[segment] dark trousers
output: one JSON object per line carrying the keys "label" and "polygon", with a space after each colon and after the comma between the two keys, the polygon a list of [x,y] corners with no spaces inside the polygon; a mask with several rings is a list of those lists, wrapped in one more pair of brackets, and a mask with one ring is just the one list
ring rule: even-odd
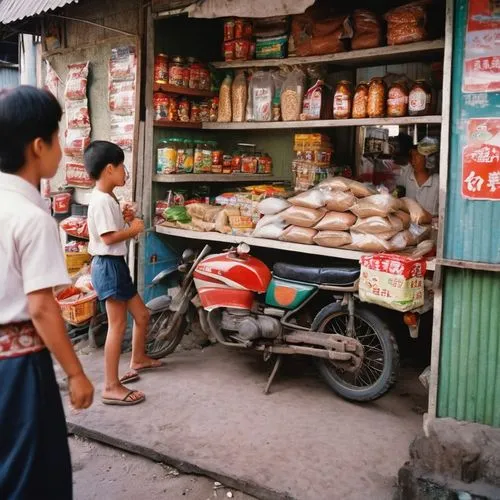
{"label": "dark trousers", "polygon": [[64,411],[49,351],[45,349],[39,352],[15,358],[0,360],[0,500],[6,500],[72,500],[72,473]]}

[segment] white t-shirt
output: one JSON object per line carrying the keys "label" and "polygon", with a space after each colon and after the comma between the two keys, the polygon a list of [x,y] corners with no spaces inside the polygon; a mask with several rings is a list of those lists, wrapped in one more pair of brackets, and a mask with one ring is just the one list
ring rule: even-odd
{"label": "white t-shirt", "polygon": [[48,212],[46,204],[35,187],[19,176],[0,173],[0,325],[30,320],[28,308],[27,294],[41,290],[71,283],[66,267],[56,222],[52,218]]}
{"label": "white t-shirt", "polygon": [[415,199],[422,207],[434,216],[438,215],[439,195],[439,178],[438,174],[431,174],[427,181],[421,186],[418,185],[411,165],[401,168],[401,173],[397,181],[397,184],[405,187],[407,197]]}
{"label": "white t-shirt", "polygon": [[101,237],[104,234],[123,230],[125,227],[125,223],[119,203],[109,194],[94,188],[89,204],[88,211],[89,247],[89,253],[94,256],[102,256],[106,255],[115,256],[125,256],[127,253],[127,245],[126,241],[121,242],[110,245],[106,245]]}

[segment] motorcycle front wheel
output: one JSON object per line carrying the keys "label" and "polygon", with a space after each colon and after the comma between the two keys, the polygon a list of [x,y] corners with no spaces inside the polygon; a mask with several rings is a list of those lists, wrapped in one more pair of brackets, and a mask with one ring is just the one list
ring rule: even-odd
{"label": "motorcycle front wheel", "polygon": [[[317,358],[315,361],[321,374],[329,386],[337,393],[344,398],[353,401],[364,402],[374,400],[386,393],[396,380],[399,368],[399,351],[395,337],[386,324],[372,311],[362,306],[356,305],[354,312],[354,337],[362,343],[364,351],[364,359],[360,369],[353,373],[342,369],[327,359]],[[342,307],[338,304],[330,304],[321,310],[313,321],[312,330],[325,333],[346,335],[349,315],[346,307]]]}
{"label": "motorcycle front wheel", "polygon": [[152,314],[150,320],[150,325],[146,341],[146,351],[147,355],[154,359],[159,359],[165,357],[173,352],[181,341],[185,332],[186,322],[184,315],[174,320],[174,312],[169,310],[158,313]]}

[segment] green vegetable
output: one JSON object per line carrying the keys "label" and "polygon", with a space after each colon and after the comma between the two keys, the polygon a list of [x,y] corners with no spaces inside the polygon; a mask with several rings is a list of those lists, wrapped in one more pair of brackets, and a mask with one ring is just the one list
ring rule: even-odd
{"label": "green vegetable", "polygon": [[165,219],[172,222],[189,223],[191,222],[191,218],[187,212],[186,208],[183,206],[175,206],[169,208],[165,210],[163,214]]}

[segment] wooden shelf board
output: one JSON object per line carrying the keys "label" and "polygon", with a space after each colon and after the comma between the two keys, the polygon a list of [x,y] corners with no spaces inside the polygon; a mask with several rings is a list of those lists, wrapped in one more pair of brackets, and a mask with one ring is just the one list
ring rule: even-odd
{"label": "wooden shelf board", "polygon": [[192,89],[189,88],[176,86],[164,83],[155,82],[153,85],[153,92],[162,92],[171,94],[191,96],[194,97],[217,97],[219,93],[215,92],[202,90]]}
{"label": "wooden shelf board", "polygon": [[257,130],[280,129],[328,128],[341,127],[371,126],[384,125],[400,125],[423,124],[441,124],[441,115],[431,115],[429,116],[410,116],[398,118],[377,118],[355,119],[331,120],[324,120],[265,122],[217,123],[219,122],[206,122],[202,124],[202,128],[208,130]]}
{"label": "wooden shelf board", "polygon": [[[252,246],[302,253],[313,255],[319,255],[336,258],[355,261],[359,261],[361,256],[370,254],[357,251],[323,247],[316,245],[309,245],[293,243],[254,237],[229,235],[216,232],[200,232],[162,226],[156,226],[155,231],[161,234],[178,237],[200,240],[222,242],[237,244],[244,242]],[[427,270],[435,270],[435,262],[433,258],[427,262]]]}
{"label": "wooden shelf board", "polygon": [[173,121],[175,122],[169,121],[154,121],[154,126],[161,128],[174,128],[197,129],[202,129],[202,122],[189,122]]}
{"label": "wooden shelf board", "polygon": [[317,56],[299,57],[294,57],[277,59],[219,62],[212,63],[214,67],[223,69],[228,68],[274,67],[286,65],[297,65],[323,63],[337,64],[345,66],[365,65],[366,64],[385,61],[397,61],[406,60],[414,58],[419,59],[425,58],[434,53],[440,53],[444,51],[444,40],[439,39],[437,40],[427,41],[395,46],[387,46],[369,49],[357,50],[349,51],[340,53]]}
{"label": "wooden shelf board", "polygon": [[199,182],[227,183],[250,182],[280,182],[290,180],[284,177],[275,177],[271,175],[253,174],[177,174],[165,175],[157,174],[153,176],[153,182],[170,183],[177,183],[186,182],[190,183]]}

